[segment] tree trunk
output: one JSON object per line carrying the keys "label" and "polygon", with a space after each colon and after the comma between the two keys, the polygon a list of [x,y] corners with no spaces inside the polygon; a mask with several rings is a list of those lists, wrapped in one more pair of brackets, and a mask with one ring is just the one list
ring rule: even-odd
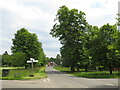
{"label": "tree trunk", "polygon": [[80,72],[79,67],[77,67],[77,72]]}
{"label": "tree trunk", "polygon": [[76,68],[77,68],[77,72],[81,71],[80,70],[80,67],[77,63]]}
{"label": "tree trunk", "polygon": [[85,69],[86,73],[88,70],[87,66]]}
{"label": "tree trunk", "polygon": [[113,68],[109,67],[110,74],[112,74],[112,69]]}
{"label": "tree trunk", "polygon": [[103,71],[102,70],[99,66],[99,71]]}
{"label": "tree trunk", "polygon": [[75,68],[73,67],[71,67],[71,73],[75,72]]}

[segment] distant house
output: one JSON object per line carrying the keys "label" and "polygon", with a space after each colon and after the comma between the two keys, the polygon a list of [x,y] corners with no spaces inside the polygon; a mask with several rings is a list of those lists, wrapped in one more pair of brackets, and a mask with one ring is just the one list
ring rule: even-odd
{"label": "distant house", "polygon": [[48,66],[55,66],[58,65],[54,62],[48,62]]}

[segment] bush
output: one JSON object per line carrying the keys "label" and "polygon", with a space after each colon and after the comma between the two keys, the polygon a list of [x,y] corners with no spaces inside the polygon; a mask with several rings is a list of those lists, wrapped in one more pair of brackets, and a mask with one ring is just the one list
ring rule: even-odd
{"label": "bush", "polygon": [[10,66],[21,66],[25,65],[26,61],[27,57],[26,59],[26,54],[25,53],[16,52],[16,53],[11,54],[13,55],[2,55],[2,57],[3,65]]}
{"label": "bush", "polygon": [[15,52],[17,53],[13,53],[12,55],[13,59],[11,63],[12,65],[17,66],[21,66],[25,65],[26,60],[27,58],[25,53]]}

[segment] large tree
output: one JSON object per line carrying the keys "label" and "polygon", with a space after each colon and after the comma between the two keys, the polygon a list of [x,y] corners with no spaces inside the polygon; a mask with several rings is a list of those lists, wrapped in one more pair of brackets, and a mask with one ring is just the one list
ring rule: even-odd
{"label": "large tree", "polygon": [[118,15],[118,18],[116,18],[118,22],[117,23],[118,26],[120,26],[120,14],[116,14]]}
{"label": "large tree", "polygon": [[88,67],[89,68],[94,66],[95,68],[95,64],[92,60],[92,58],[90,54],[90,48],[91,50],[90,42],[93,37],[98,33],[99,28],[96,26],[88,25],[84,33],[83,34],[82,45],[82,49],[83,53],[81,57],[82,59],[83,60],[79,61],[79,65],[83,68],[85,68],[85,71],[88,71]]}
{"label": "large tree", "polygon": [[116,42],[117,34],[117,29],[116,25],[111,25],[108,24],[104,25],[100,28],[98,33],[97,33],[92,37],[90,42],[91,42],[90,46],[91,45],[90,51],[92,58],[92,59],[96,65],[96,66],[101,65],[106,66],[104,67],[109,68],[111,75],[112,73],[112,68],[116,66],[118,62],[116,61],[118,61],[116,57],[116,50],[114,46],[115,42]]}
{"label": "large tree", "polygon": [[38,38],[36,34],[35,33],[31,33],[27,30],[25,28],[21,28],[20,31],[19,29],[15,35],[15,38],[11,40],[13,40],[13,45],[11,49],[13,53],[19,52],[24,53],[27,55],[27,59],[34,58],[35,59],[39,59],[41,61],[42,58],[44,60],[45,55],[42,48],[42,43],[38,41]]}
{"label": "large tree", "polygon": [[[68,64],[71,68],[71,72],[74,72],[74,68],[79,60],[80,60],[82,52],[82,46],[83,32],[85,32],[86,27],[87,23],[86,20],[85,13],[81,11],[76,10],[78,9],[73,9],[69,10],[66,6],[62,6],[58,11],[56,16],[57,16],[55,20],[59,22],[57,23],[53,26],[53,28],[50,33],[53,37],[58,37],[59,39],[59,40],[63,46],[61,49],[61,53],[61,54],[63,58]],[[64,55],[62,52],[65,52]]]}
{"label": "large tree", "polygon": [[118,32],[116,42],[117,51],[118,49],[120,53],[120,14],[118,14],[117,22],[118,21],[117,23],[118,27]]}

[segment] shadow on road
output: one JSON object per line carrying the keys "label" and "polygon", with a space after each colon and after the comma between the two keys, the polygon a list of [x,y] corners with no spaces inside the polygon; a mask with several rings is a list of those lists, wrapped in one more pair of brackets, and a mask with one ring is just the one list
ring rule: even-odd
{"label": "shadow on road", "polygon": [[[103,88],[103,90],[119,90],[118,86],[114,86],[106,85],[101,85],[103,86],[99,86],[93,87],[97,89],[97,88]],[[92,86],[91,88],[93,88]],[[98,90],[99,90],[100,89],[98,89]]]}

